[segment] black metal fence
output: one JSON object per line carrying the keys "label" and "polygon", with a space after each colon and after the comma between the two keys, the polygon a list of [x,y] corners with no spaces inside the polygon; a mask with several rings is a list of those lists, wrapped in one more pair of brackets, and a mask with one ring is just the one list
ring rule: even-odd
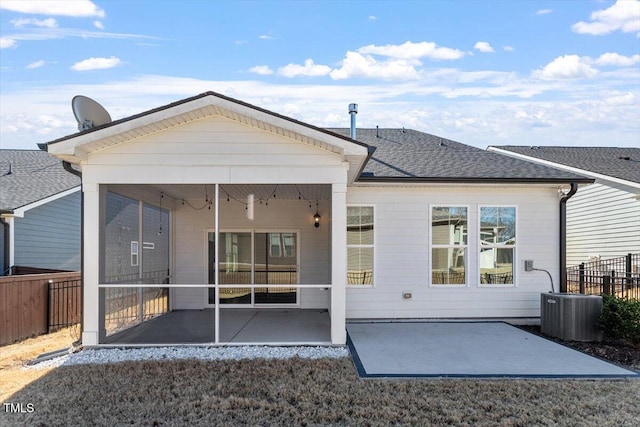
{"label": "black metal fence", "polygon": [[567,269],[567,292],[573,293],[590,294],[599,295],[603,293],[631,299],[640,299],[640,254],[628,254],[627,256],[613,259],[599,260],[581,264]]}
{"label": "black metal fence", "polygon": [[62,328],[74,325],[80,323],[82,314],[82,295],[81,293],[82,281],[79,277],[78,279],[73,279],[58,281],[49,280],[48,287],[47,320],[47,333],[54,332]]}
{"label": "black metal fence", "polygon": [[[121,331],[168,312],[169,308],[169,288],[121,287],[123,288],[104,288],[101,292],[101,298],[104,304],[104,321],[107,336]],[[168,284],[170,276],[169,270],[158,270],[160,271],[145,272],[141,277],[136,274],[109,278],[108,283],[124,283],[131,284],[135,283],[146,284]]]}

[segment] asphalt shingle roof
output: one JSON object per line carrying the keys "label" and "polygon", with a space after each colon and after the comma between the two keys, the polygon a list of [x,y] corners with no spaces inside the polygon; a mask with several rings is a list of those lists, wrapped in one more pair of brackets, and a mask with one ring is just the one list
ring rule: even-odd
{"label": "asphalt shingle roof", "polygon": [[513,152],[519,154],[560,164],[599,174],[617,178],[636,183],[640,183],[640,148],[594,147],[584,147],[516,146],[495,146],[495,148]]}
{"label": "asphalt shingle roof", "polygon": [[80,185],[80,178],[64,170],[61,160],[43,151],[37,150],[0,150],[0,211],[11,211],[73,188]]}
{"label": "asphalt shingle roof", "polygon": [[[409,129],[358,129],[356,135],[357,140],[377,148],[364,169],[364,175],[359,179],[366,180],[380,178],[384,179],[440,181],[500,181],[547,182],[551,181],[564,182],[591,182],[583,176],[481,149],[426,133]],[[327,130],[343,135],[349,135],[350,130],[346,128],[330,128]]]}

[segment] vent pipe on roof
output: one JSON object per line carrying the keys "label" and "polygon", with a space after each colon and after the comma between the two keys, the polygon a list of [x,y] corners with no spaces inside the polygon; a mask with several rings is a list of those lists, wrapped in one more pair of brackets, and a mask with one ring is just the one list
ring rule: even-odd
{"label": "vent pipe on roof", "polygon": [[350,132],[350,138],[354,140],[356,139],[356,117],[358,110],[358,105],[354,103],[350,104],[349,105],[349,113],[351,117]]}

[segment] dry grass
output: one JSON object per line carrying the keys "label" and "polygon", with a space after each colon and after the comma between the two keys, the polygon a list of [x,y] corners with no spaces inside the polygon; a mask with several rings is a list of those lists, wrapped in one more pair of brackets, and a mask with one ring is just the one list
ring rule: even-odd
{"label": "dry grass", "polygon": [[44,353],[61,349],[70,346],[77,338],[77,331],[73,328],[66,328],[57,332],[28,339],[12,344],[6,346],[0,347],[0,403],[6,402],[11,395],[33,381],[47,374],[51,370],[25,370],[21,368],[26,362]]}
{"label": "dry grass", "polygon": [[11,414],[0,412],[0,425],[308,425],[389,425],[528,426],[532,425],[635,426],[640,418],[640,380],[603,381],[527,380],[360,380],[349,358],[335,360],[256,360],[213,362],[194,361],[128,362],[117,364],[61,367],[32,383],[11,397],[11,402],[33,403],[35,411],[29,414]]}

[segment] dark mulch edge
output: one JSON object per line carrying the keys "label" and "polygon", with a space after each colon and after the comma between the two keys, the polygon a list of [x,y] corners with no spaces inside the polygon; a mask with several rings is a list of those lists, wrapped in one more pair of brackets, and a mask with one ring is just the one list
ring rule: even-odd
{"label": "dark mulch edge", "polygon": [[640,373],[640,347],[636,347],[623,340],[613,339],[606,337],[600,342],[588,342],[566,341],[543,334],[540,329],[540,325],[513,325],[526,331],[584,353]]}

